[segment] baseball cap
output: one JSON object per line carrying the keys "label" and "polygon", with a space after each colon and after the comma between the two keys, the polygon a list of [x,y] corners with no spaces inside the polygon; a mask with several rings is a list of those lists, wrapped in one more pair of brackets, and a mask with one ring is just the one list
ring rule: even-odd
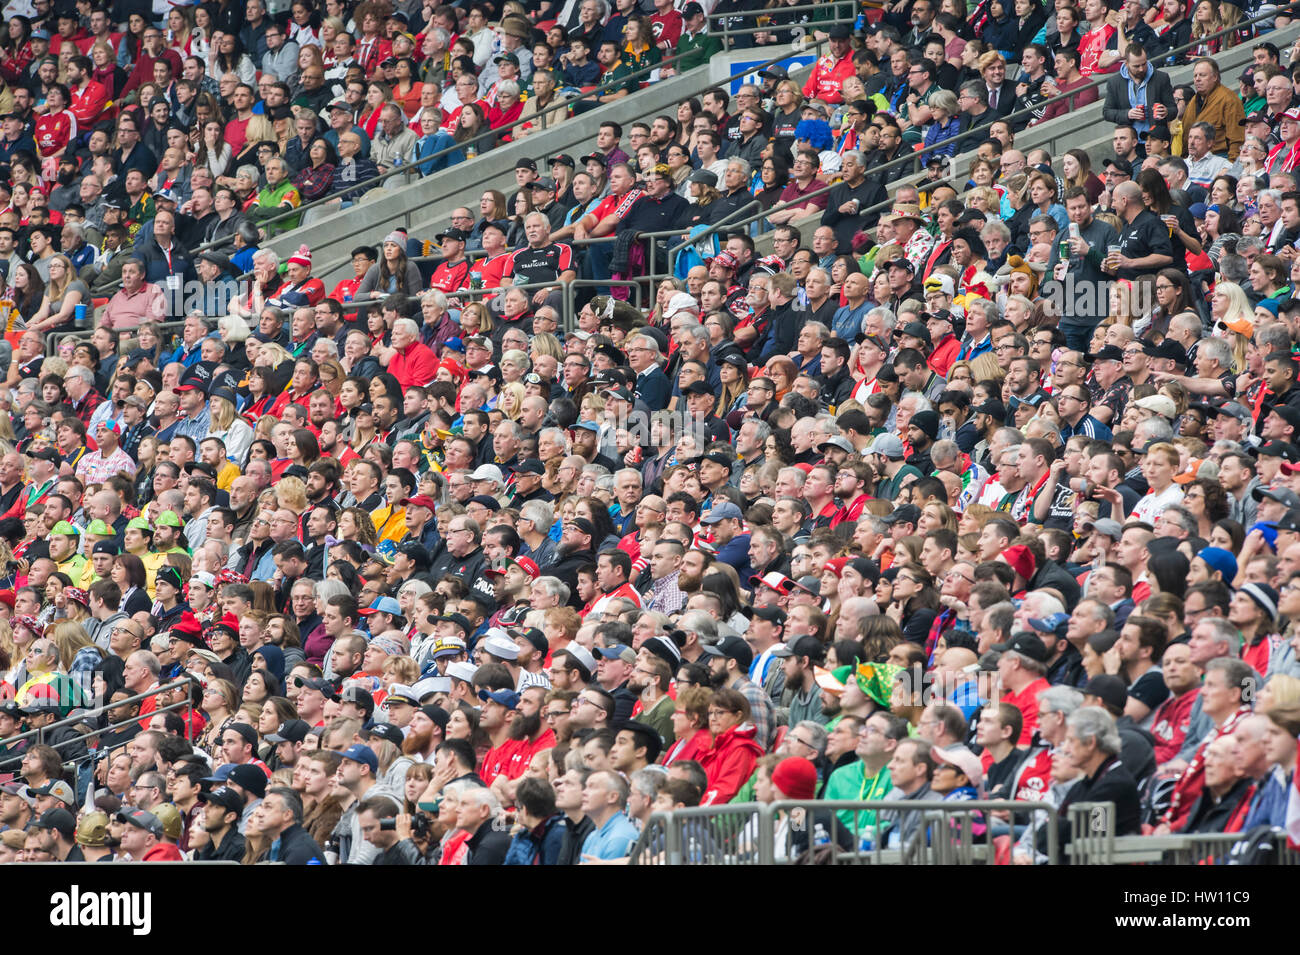
{"label": "baseball cap", "polygon": [[395,616],[401,616],[402,612],[401,608],[396,599],[392,597],[384,596],[377,599],[370,607],[359,610],[360,615],[367,616],[376,613],[386,613]]}
{"label": "baseball cap", "polygon": [[743,520],[743,515],[738,506],[728,500],[715,505],[701,517],[701,523],[707,525],[717,524],[723,520],[730,519]]}
{"label": "baseball cap", "polygon": [[378,768],[378,757],[369,747],[362,744],[353,744],[341,753],[341,758],[364,764],[370,768],[372,773],[377,772]]}
{"label": "baseball cap", "polygon": [[269,742],[277,744],[283,742],[302,742],[311,729],[309,724],[300,719],[292,719],[281,723],[275,732],[269,734],[264,738]]}
{"label": "baseball cap", "polygon": [[866,454],[879,454],[892,460],[901,460],[905,455],[904,447],[900,439],[896,435],[885,433],[876,436],[868,447]]}
{"label": "baseball cap", "polygon": [[508,710],[516,710],[520,697],[518,693],[512,690],[502,689],[493,691],[479,690],[477,695],[482,702],[492,701],[504,707]]}
{"label": "baseball cap", "polygon": [[1042,640],[1034,634],[1024,633],[1018,633],[1006,642],[992,645],[992,649],[1002,652],[1013,651],[1023,654],[1040,663],[1046,663],[1048,659],[1047,649]]}

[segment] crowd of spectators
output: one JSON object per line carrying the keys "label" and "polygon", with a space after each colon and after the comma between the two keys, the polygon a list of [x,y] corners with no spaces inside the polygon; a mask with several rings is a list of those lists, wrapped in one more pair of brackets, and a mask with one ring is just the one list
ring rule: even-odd
{"label": "crowd of spectators", "polygon": [[[655,2],[646,20],[634,0],[406,8],[243,4],[153,11],[40,3],[12,14],[0,66],[13,99],[0,148],[11,175],[0,237],[14,311],[0,418],[0,825],[0,861],[209,860],[303,864],[625,864],[656,811],[791,799],[813,802],[806,817],[777,816],[780,858],[815,857],[822,843],[912,850],[940,838],[919,804],[1014,798],[1025,811],[971,814],[970,833],[1010,864],[1047,862],[1042,806],[1113,802],[1116,835],[1240,833],[1244,842],[1288,827],[1300,721],[1300,326],[1300,188],[1300,73],[1264,34],[1288,25],[1287,6],[1087,1],[1081,8],[902,0],[850,27],[771,11],[745,44],[783,44],[806,29],[826,47],[799,83],[781,67],[639,123],[603,122],[588,155],[520,161],[511,195],[488,189],[433,239],[395,230],[353,252],[353,275],[326,288],[306,242],[284,260],[261,245],[330,173],[338,152],[368,173],[433,156],[456,109],[498,120],[547,99],[546,68],[578,92],[601,82],[583,47],[632,71],[669,52],[714,51],[703,22],[758,5]],[[1041,122],[1098,100],[1110,142],[1100,153],[1018,148]],[[664,274],[657,247],[638,238],[704,227],[693,259],[636,298],[608,280]],[[817,810],[817,799],[916,800],[918,811]],[[1229,87],[1215,58],[1244,43],[1253,64]],[[757,199],[765,205],[751,227],[713,227]],[[177,313],[173,292],[196,281],[204,293]],[[94,308],[85,333],[44,345]],[[1192,85],[1173,86],[1167,69],[1190,65]],[[189,252],[218,232],[231,248]],[[729,851],[759,842],[752,822]],[[88,123],[60,117],[94,102]]]}

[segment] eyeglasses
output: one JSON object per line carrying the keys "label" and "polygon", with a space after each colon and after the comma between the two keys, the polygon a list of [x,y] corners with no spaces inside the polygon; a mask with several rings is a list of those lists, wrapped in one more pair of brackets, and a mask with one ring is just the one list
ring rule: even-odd
{"label": "eyeglasses", "polygon": [[569,710],[565,709],[566,710],[559,710],[549,711],[544,714],[544,719],[549,722],[569,715]]}

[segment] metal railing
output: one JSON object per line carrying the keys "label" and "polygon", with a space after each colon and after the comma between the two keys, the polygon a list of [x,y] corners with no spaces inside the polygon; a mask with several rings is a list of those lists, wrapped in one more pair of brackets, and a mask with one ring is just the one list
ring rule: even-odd
{"label": "metal railing", "polygon": [[[992,843],[984,829],[990,813],[1009,812],[1046,818],[1045,843],[1048,865],[1060,862],[1057,809],[1050,805],[1001,800],[960,801],[860,800],[788,801],[770,803],[746,803],[699,807],[652,814],[631,854],[632,865],[902,864],[917,865],[994,864]],[[882,812],[897,813],[903,830],[896,846],[891,838],[895,821],[879,819]]]}
{"label": "metal railing", "polygon": [[[841,23],[854,23],[857,17],[856,0],[829,0],[824,3],[796,6],[766,7],[727,13],[709,13],[706,19],[709,24],[717,23],[719,30],[710,34],[723,41],[724,50],[731,50],[730,37],[785,32],[792,34],[802,29],[804,36],[810,35],[817,30]],[[825,13],[829,7],[834,11],[829,18],[782,24],[773,22],[752,27],[730,28],[730,21],[769,18],[790,14]],[[848,10],[844,15],[841,10]]]}
{"label": "metal railing", "polygon": [[[187,688],[185,700],[156,707],[148,715],[185,710],[185,738],[191,741],[194,709],[192,688],[200,681],[187,673],[171,681],[113,703],[114,707],[138,703],[181,688]],[[44,745],[49,732],[63,728],[74,728],[105,713],[108,705],[102,701],[95,708],[79,707],[83,712],[56,721],[50,724],[6,738],[4,742],[11,752],[16,744]],[[108,732],[139,723],[142,717],[138,716],[110,723],[101,727],[66,738],[60,738],[53,745],[57,748],[94,739]],[[96,752],[90,751],[81,761],[96,758]],[[66,701],[69,708],[78,708],[75,701]],[[75,765],[78,761],[73,759],[65,765]]]}

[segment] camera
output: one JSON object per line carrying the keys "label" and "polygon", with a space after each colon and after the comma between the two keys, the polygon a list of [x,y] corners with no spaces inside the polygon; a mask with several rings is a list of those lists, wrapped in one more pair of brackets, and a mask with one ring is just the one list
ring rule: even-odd
{"label": "camera", "polygon": [[412,836],[426,841],[431,836],[431,821],[429,817],[422,813],[416,813],[412,816],[411,825]]}

